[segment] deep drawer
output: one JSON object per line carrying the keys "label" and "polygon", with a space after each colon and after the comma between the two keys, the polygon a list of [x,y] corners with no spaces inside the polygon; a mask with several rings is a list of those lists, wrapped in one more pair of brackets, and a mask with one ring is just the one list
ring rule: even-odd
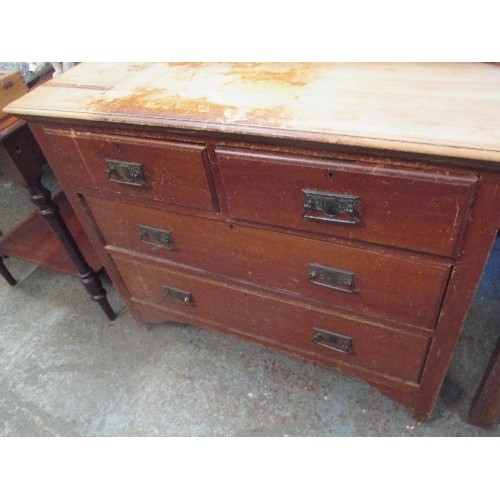
{"label": "deep drawer", "polygon": [[242,288],[225,286],[216,282],[187,276],[157,265],[149,265],[114,256],[114,260],[132,298],[143,303],[155,306],[191,317],[197,317],[216,325],[230,325],[231,330],[293,349],[297,353],[313,354],[318,361],[328,364],[343,363],[357,366],[412,382],[417,382],[426,352],[428,340],[423,337],[401,333],[365,323],[360,323],[316,309],[307,308],[256,294]]}
{"label": "deep drawer", "polygon": [[122,136],[100,135],[89,133],[76,133],[75,140],[83,161],[92,179],[92,187],[140,198],[147,198],[173,204],[208,210],[214,210],[209,180],[210,170],[204,144],[196,144],[133,138]]}
{"label": "deep drawer", "polygon": [[87,203],[108,247],[117,247],[176,262],[291,294],[303,300],[320,302],[329,307],[339,307],[433,330],[438,315],[450,269],[449,265],[410,255],[405,252],[391,252],[372,250],[313,240],[251,227],[167,212],[95,198],[86,197]]}
{"label": "deep drawer", "polygon": [[473,175],[450,175],[446,172],[429,174],[412,169],[385,168],[378,165],[368,166],[345,162],[281,155],[220,147],[217,154],[229,212],[232,217],[306,231],[382,244],[447,256],[454,255],[470,204],[477,177]]}

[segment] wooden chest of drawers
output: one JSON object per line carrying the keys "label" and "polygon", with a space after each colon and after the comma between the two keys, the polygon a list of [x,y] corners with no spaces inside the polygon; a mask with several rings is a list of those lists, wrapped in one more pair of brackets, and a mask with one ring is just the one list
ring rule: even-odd
{"label": "wooden chest of drawers", "polygon": [[180,321],[236,335],[337,369],[368,382],[397,401],[413,408],[414,417],[424,420],[430,416],[486,259],[500,224],[500,106],[500,69],[486,65],[172,64],[82,64],[10,105],[6,111],[27,120],[130,312],[140,322]]}

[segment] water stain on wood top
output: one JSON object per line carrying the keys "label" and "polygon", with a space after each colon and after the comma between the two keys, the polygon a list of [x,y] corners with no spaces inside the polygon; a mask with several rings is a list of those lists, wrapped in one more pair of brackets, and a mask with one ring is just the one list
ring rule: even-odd
{"label": "water stain on wood top", "polygon": [[130,91],[118,85],[87,103],[89,108],[93,113],[150,114],[171,119],[227,123],[249,124],[258,122],[262,126],[271,127],[282,126],[293,116],[287,103],[300,97],[294,89],[311,83],[310,71],[305,68],[298,68],[293,65],[280,65],[258,64],[258,70],[252,72],[253,64],[224,64],[213,66],[197,63],[165,65],[160,72],[165,86],[155,86],[144,83]]}
{"label": "water stain on wood top", "polygon": [[212,121],[225,121],[231,112],[238,108],[235,106],[225,106],[211,102],[206,97],[186,98],[180,95],[163,95],[162,89],[148,88],[143,88],[125,97],[119,97],[110,99],[101,97],[89,102],[90,109],[97,113],[110,113],[117,112],[129,114],[148,113],[157,113],[160,109],[163,115],[173,118],[181,118],[189,120],[198,120],[201,118]]}

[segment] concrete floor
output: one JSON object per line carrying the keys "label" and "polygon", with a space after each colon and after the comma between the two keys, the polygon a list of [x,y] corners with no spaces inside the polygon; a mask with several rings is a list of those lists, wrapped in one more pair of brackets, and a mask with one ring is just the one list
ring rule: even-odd
{"label": "concrete floor", "polygon": [[[500,239],[496,244],[478,291],[432,419],[429,423],[418,423],[412,419],[410,411],[362,383],[336,372],[231,337],[178,324],[163,324],[148,330],[132,321],[108,279],[105,283],[112,306],[121,313],[115,322],[109,322],[87,295],[77,279],[12,259],[5,262],[20,283],[11,288],[0,278],[0,436],[500,436],[500,425],[486,431],[465,423],[468,408],[500,330]],[[4,232],[31,209],[25,191],[0,175],[0,227]],[[46,181],[49,187],[55,183],[48,173]]]}

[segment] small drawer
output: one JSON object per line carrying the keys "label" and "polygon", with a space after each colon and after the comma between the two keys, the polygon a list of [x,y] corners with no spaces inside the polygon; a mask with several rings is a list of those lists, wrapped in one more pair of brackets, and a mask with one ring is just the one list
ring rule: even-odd
{"label": "small drawer", "polygon": [[259,295],[240,287],[232,287],[210,280],[184,275],[162,266],[145,264],[114,255],[113,259],[133,300],[190,318],[196,317],[208,322],[215,327],[231,325],[230,330],[238,334],[293,351],[300,356],[306,354],[321,363],[337,367],[339,363],[355,366],[412,382],[418,382],[429,339],[416,335],[406,334],[367,323],[362,323],[324,311]]}
{"label": "small drawer", "polygon": [[290,294],[303,300],[320,302],[328,307],[338,307],[432,330],[437,319],[450,270],[450,265],[427,258],[408,255],[407,252],[371,250],[320,241],[209,219],[205,219],[115,202],[87,196],[86,202],[109,249],[124,249],[202,269],[234,279]]}
{"label": "small drawer", "polygon": [[6,116],[2,111],[4,107],[28,92],[28,88],[20,72],[16,70],[0,70],[0,120]]}
{"label": "small drawer", "polygon": [[453,256],[468,212],[477,179],[474,175],[450,175],[447,171],[436,174],[408,168],[393,168],[374,164],[370,166],[339,161],[315,159],[219,147],[217,153],[229,213],[232,217],[310,232],[359,240],[446,256]]}
{"label": "small drawer", "polygon": [[119,193],[138,198],[146,198],[166,202],[172,204],[207,210],[215,210],[209,180],[211,174],[205,145],[134,138],[78,132],[75,136],[75,141],[95,187],[99,189]]}

